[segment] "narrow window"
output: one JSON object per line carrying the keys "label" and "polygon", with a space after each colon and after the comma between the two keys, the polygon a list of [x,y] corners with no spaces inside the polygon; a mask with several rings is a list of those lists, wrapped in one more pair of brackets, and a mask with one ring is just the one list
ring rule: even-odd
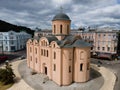
{"label": "narrow window", "polygon": [[98,50],[100,50],[100,47],[98,47]]}
{"label": "narrow window", "polygon": [[54,49],[55,48],[55,44],[53,44]]}
{"label": "narrow window", "polygon": [[54,59],[56,59],[56,52],[54,52]]}
{"label": "narrow window", "polygon": [[67,34],[69,34],[69,25],[67,25]]}
{"label": "narrow window", "polygon": [[84,58],[84,52],[82,50],[80,53],[80,60],[83,60]]}
{"label": "narrow window", "polygon": [[32,55],[30,58],[31,62],[32,60]]}
{"label": "narrow window", "polygon": [[117,49],[117,47],[114,47],[114,53]]}
{"label": "narrow window", "polygon": [[107,47],[107,51],[110,51],[110,47]]}
{"label": "narrow window", "polygon": [[60,25],[60,32],[62,35],[62,25]]}
{"label": "narrow window", "polygon": [[47,51],[47,58],[48,56],[48,49]]}
{"label": "narrow window", "polygon": [[54,64],[54,69],[52,70],[56,71],[56,64]]}
{"label": "narrow window", "polygon": [[57,33],[55,32],[56,30],[56,26],[54,24],[54,33]]}
{"label": "narrow window", "polygon": [[71,66],[69,66],[69,74],[71,71]]}
{"label": "narrow window", "polygon": [[37,54],[37,48],[35,48],[35,54]]}
{"label": "narrow window", "polygon": [[36,64],[37,62],[37,57],[36,59]]}
{"label": "narrow window", "polygon": [[80,64],[80,71],[83,71],[83,64]]}
{"label": "narrow window", "polygon": [[41,49],[41,55],[43,55],[43,49]]}
{"label": "narrow window", "polygon": [[45,51],[44,49],[44,57],[45,55],[46,49]]}
{"label": "narrow window", "polygon": [[102,50],[105,50],[105,47],[102,47]]}
{"label": "narrow window", "polygon": [[87,70],[89,70],[89,63],[87,63]]}

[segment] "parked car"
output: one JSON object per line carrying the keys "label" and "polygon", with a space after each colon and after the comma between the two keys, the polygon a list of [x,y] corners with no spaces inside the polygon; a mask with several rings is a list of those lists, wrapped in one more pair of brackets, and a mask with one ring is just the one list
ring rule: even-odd
{"label": "parked car", "polygon": [[117,54],[104,53],[99,53],[97,57],[97,58],[104,59],[114,60],[118,59],[118,58]]}
{"label": "parked car", "polygon": [[4,56],[0,56],[0,63],[5,62],[8,58],[8,56],[2,55]]}

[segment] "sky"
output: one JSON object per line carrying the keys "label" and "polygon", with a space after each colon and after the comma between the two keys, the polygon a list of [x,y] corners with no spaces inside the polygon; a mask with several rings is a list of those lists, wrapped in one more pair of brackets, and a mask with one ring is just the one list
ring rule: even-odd
{"label": "sky", "polygon": [[51,29],[51,25],[52,25],[51,21],[56,14],[60,12],[60,7],[64,8],[63,9],[63,12],[67,14],[70,18],[72,20],[71,24],[71,28],[74,29],[81,27],[94,27],[92,28],[101,27],[111,27],[120,29],[120,0],[0,0],[0,20],[3,20],[13,24],[24,26],[26,26],[30,28],[35,28],[37,27],[43,29]]}

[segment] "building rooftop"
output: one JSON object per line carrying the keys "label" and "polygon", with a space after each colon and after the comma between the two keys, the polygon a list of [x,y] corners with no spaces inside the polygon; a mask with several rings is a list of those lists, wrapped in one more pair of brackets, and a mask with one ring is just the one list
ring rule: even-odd
{"label": "building rooftop", "polygon": [[57,20],[70,20],[69,16],[64,13],[58,13],[58,14],[54,16],[52,21]]}

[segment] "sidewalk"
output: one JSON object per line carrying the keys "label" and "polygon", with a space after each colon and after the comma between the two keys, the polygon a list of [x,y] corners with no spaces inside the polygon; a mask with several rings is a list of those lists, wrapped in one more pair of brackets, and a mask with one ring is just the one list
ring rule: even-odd
{"label": "sidewalk", "polygon": [[108,69],[104,67],[98,67],[98,66],[94,64],[90,64],[92,65],[90,66],[96,70],[101,73],[104,78],[104,83],[100,90],[114,90],[114,86],[116,81],[116,77],[114,73]]}
{"label": "sidewalk", "polygon": [[17,82],[10,88],[6,90],[35,90],[33,89],[27,84],[26,83],[22,78],[21,80],[21,77],[18,71],[18,65],[25,60],[19,60],[21,61],[16,61],[11,63],[12,65],[12,67],[17,79]]}
{"label": "sidewalk", "polygon": [[[30,82],[35,86],[37,85],[37,89],[36,90],[38,89],[38,90],[40,90],[40,88],[38,87],[39,85],[40,84],[40,86],[43,85],[44,89],[46,89],[46,90],[53,90],[53,88],[51,88],[51,85],[54,85],[52,87],[56,88],[56,89],[54,89],[55,90],[57,89],[57,90],[79,90],[80,89],[80,90],[99,90],[99,89],[95,89],[97,85],[100,85],[100,83],[103,83],[102,87],[100,88],[100,90],[113,90],[116,79],[116,78],[115,76],[114,73],[109,70],[103,67],[97,67],[97,65],[94,64],[91,64],[91,67],[99,72],[102,74],[102,77],[99,77],[97,79],[91,80],[89,82],[86,82],[86,83],[80,83],[80,84],[77,84],[75,83],[67,87],[66,86],[59,87],[55,85],[52,81],[48,81],[48,82],[46,82],[46,84],[44,84],[44,85],[42,83],[40,83],[41,80],[39,81],[40,78],[40,76],[38,75],[35,76],[36,75],[32,76],[32,78],[29,78],[29,77],[31,77],[31,76],[27,76],[27,78],[26,79],[28,79],[29,82],[29,79],[30,79]],[[25,63],[26,61],[25,60],[16,61],[11,63],[12,64],[12,67],[16,76],[17,76],[17,82],[12,87],[6,90],[35,90],[31,87],[32,85],[31,85],[30,84],[28,85],[28,82],[26,83],[26,81],[23,80],[23,79],[21,79],[21,75],[20,75],[21,73],[18,72],[18,67],[19,65],[22,65],[22,67],[19,67],[19,69],[21,69],[24,70],[25,72],[27,73],[27,75],[29,74],[26,71],[29,71],[25,69],[28,67],[26,65]],[[39,81],[39,83],[36,82],[34,82],[36,80],[36,81]],[[104,82],[102,80],[104,78]],[[104,77],[102,78],[102,77]],[[32,79],[32,81],[31,80]],[[100,81],[98,82],[98,81]],[[48,86],[46,87],[46,86]],[[71,88],[71,87],[73,87]],[[41,89],[42,90],[42,88]],[[26,68],[25,68],[26,67]],[[26,70],[26,71],[25,71]],[[23,73],[22,74],[23,74]],[[24,73],[25,74],[25,73]],[[39,77],[39,78],[38,78]],[[25,78],[24,78],[25,79]],[[29,79],[28,79],[29,78]],[[30,85],[30,86],[29,85]],[[77,87],[76,87],[77,86]],[[76,88],[75,87],[76,87]],[[38,88],[39,88],[39,89]],[[81,88],[81,89],[80,88]]]}

